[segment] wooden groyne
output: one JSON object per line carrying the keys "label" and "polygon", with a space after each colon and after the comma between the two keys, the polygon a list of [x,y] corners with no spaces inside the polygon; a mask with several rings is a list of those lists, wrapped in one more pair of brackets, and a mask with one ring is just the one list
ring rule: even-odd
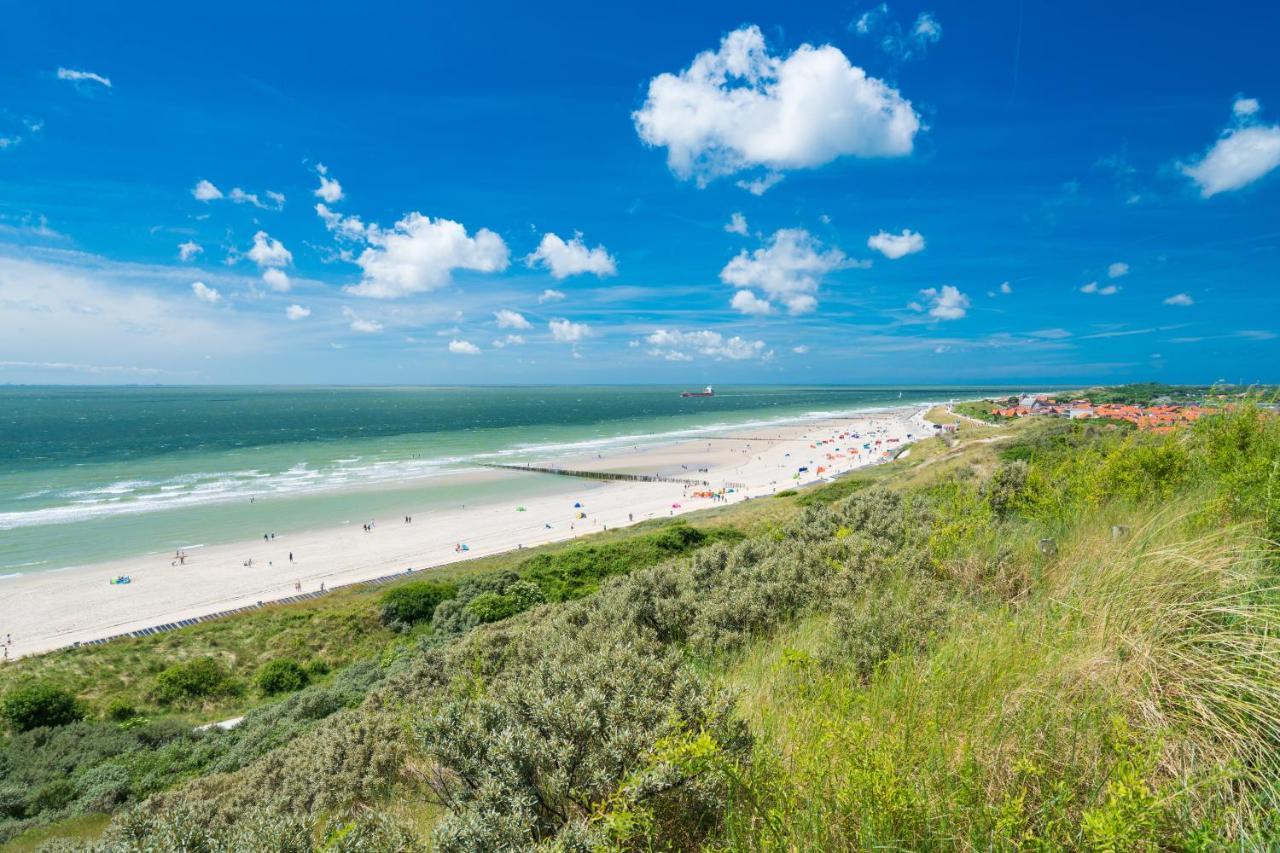
{"label": "wooden groyne", "polygon": [[707,481],[655,475],[599,471],[575,470],[556,467],[492,463],[486,463],[483,467],[506,470],[551,474],[586,479],[609,481],[650,482],[675,483],[692,486],[708,486]]}

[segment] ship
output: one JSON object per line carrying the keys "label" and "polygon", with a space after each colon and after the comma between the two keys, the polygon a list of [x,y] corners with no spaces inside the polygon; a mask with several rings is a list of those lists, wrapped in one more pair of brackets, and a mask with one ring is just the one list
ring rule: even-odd
{"label": "ship", "polygon": [[708,385],[703,391],[683,391],[680,396],[683,398],[700,397],[714,397],[714,391],[712,386]]}

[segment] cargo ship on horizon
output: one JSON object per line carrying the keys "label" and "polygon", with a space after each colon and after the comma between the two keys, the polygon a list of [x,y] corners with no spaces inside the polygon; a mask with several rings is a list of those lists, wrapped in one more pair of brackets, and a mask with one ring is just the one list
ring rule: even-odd
{"label": "cargo ship on horizon", "polygon": [[682,391],[680,396],[683,398],[700,397],[714,397],[714,390],[712,386],[708,384],[702,392],[692,391]]}

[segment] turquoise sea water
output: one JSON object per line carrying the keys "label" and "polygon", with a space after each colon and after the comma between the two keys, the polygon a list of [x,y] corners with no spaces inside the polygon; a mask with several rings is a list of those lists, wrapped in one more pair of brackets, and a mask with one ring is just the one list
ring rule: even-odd
{"label": "turquoise sea water", "polygon": [[0,576],[253,537],[267,531],[283,533],[482,500],[497,490],[513,498],[567,486],[561,478],[532,476],[462,483],[450,475],[485,462],[543,459],[623,445],[658,442],[755,423],[762,424],[908,403],[980,396],[1007,388],[724,387],[712,398],[682,399],[673,387],[550,387],[335,388],[223,387],[0,387]]}

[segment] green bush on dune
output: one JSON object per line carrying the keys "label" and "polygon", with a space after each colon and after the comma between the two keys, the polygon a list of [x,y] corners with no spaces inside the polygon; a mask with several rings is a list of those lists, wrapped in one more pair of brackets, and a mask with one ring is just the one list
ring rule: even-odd
{"label": "green bush on dune", "polygon": [[221,695],[234,692],[239,688],[236,682],[231,678],[222,664],[212,657],[201,657],[169,667],[157,675],[153,690],[154,698],[163,704],[170,704],[181,701]]}
{"label": "green bush on dune", "polygon": [[0,716],[14,731],[23,732],[40,727],[63,726],[83,718],[84,714],[75,697],[66,691],[48,684],[36,683],[14,689],[5,695],[0,702]]}
{"label": "green bush on dune", "polygon": [[273,695],[300,690],[311,680],[309,672],[295,661],[287,659],[276,659],[262,666],[255,675],[254,681],[259,690],[266,695]]}
{"label": "green bush on dune", "polygon": [[400,585],[389,590],[383,594],[380,604],[380,619],[382,623],[397,630],[404,631],[417,624],[430,622],[438,605],[456,594],[455,584],[436,581],[418,581]]}

